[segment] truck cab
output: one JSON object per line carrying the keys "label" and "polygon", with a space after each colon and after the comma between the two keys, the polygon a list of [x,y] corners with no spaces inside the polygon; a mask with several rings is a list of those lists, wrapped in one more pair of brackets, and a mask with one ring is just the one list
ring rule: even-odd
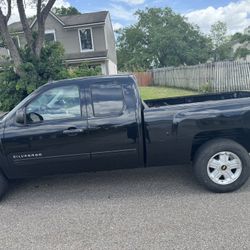
{"label": "truck cab", "polygon": [[50,174],[83,171],[92,171],[143,166],[143,153],[141,133],[141,104],[133,77],[108,77],[67,80],[48,84],[40,88],[26,99],[11,112],[2,119],[5,123],[2,142],[6,163],[4,171],[10,178],[16,178]]}

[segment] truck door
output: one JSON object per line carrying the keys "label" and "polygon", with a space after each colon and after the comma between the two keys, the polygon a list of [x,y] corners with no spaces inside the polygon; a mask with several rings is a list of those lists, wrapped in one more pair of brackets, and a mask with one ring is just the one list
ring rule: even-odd
{"label": "truck door", "polygon": [[79,86],[75,85],[55,86],[43,91],[31,100],[25,107],[26,120],[25,124],[17,124],[14,118],[9,125],[8,123],[5,129],[3,143],[5,152],[7,156],[10,167],[13,173],[19,176],[28,176],[33,175],[80,171],[87,169],[90,159],[90,154],[86,145],[87,129],[86,107],[85,96],[80,96]]}
{"label": "truck door", "polygon": [[120,82],[117,80],[108,80],[102,79],[89,83],[87,93],[87,95],[88,131],[89,129],[88,144],[91,154],[91,164],[94,169],[107,169],[128,168],[137,167],[140,163],[139,150],[139,124],[136,106],[136,99],[135,92],[132,85]]}

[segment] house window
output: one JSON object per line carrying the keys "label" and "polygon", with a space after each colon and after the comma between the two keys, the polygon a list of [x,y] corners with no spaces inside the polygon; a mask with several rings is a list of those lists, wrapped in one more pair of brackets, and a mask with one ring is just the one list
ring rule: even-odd
{"label": "house window", "polygon": [[18,36],[14,36],[13,38],[12,36],[12,39],[17,48],[20,48],[20,41]]}
{"label": "house window", "polygon": [[45,42],[50,43],[51,42],[55,42],[56,41],[55,30],[46,30],[45,33],[45,39],[44,37],[45,41]]}
{"label": "house window", "polygon": [[80,28],[79,33],[80,48],[82,52],[85,51],[93,50],[93,41],[92,30],[90,29],[81,29]]}

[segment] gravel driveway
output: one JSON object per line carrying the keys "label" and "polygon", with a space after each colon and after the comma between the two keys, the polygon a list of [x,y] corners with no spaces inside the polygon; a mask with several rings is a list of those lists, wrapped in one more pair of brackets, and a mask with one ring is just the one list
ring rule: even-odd
{"label": "gravel driveway", "polygon": [[9,192],[0,204],[0,249],[116,249],[203,249],[250,249],[250,181],[240,191],[228,194],[214,194],[205,190],[196,183],[189,166],[172,167],[130,170],[63,176],[50,177],[21,181],[16,181],[12,184]]}

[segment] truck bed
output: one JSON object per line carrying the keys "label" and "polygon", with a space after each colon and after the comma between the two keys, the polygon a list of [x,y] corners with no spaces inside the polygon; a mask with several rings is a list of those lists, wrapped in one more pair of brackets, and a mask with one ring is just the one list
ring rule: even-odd
{"label": "truck bed", "polygon": [[234,91],[236,92],[219,93],[196,95],[187,96],[170,98],[154,99],[148,100],[144,100],[144,101],[150,109],[152,107],[157,107],[171,105],[175,105],[191,103],[196,103],[200,102],[224,100],[233,99],[245,98],[250,97],[250,92],[246,91]]}

